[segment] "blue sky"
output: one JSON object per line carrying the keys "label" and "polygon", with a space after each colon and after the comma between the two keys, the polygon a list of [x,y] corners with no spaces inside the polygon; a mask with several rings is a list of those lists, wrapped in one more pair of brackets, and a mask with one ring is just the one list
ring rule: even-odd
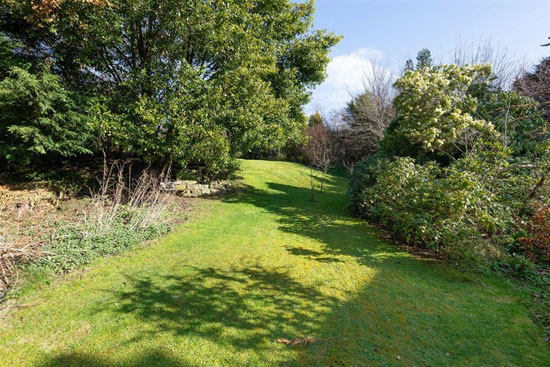
{"label": "blue sky", "polygon": [[327,112],[343,106],[350,95],[361,89],[363,75],[372,59],[390,69],[397,71],[407,58],[414,58],[419,49],[429,48],[437,61],[449,60],[456,45],[477,43],[481,40],[488,40],[522,64],[530,65],[550,54],[550,48],[539,47],[550,35],[550,0],[341,0],[316,0],[315,29],[323,28],[345,37],[331,52],[332,61],[329,65],[327,81],[314,90],[311,103],[305,109],[309,113],[317,109]]}

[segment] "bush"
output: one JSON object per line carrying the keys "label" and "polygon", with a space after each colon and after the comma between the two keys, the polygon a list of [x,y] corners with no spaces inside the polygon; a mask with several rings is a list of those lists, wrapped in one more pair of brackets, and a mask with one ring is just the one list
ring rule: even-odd
{"label": "bush", "polygon": [[519,223],[531,212],[530,204],[546,202],[547,192],[545,184],[549,162],[546,124],[541,118],[540,112],[532,106],[533,101],[513,93],[500,90],[491,84],[491,71],[489,66],[460,67],[456,66],[441,66],[408,72],[395,84],[401,94],[395,100],[397,117],[388,129],[377,154],[357,166],[351,179],[349,192],[354,212],[387,227],[406,243],[425,247],[437,251],[454,263],[484,265],[494,262],[514,273],[522,273],[527,261],[547,261],[547,240],[542,217],[533,220],[527,231],[531,233],[518,245]]}
{"label": "bush", "polygon": [[86,117],[81,111],[83,105],[76,95],[65,90],[62,86],[58,77],[50,73],[47,68],[35,74],[18,67],[13,67],[7,78],[0,81],[0,159],[4,159],[9,163],[21,166],[46,158],[71,157],[85,153],[91,153],[87,145],[91,135],[87,124]]}
{"label": "bush", "polygon": [[501,234],[499,230],[501,223],[513,220],[492,201],[493,196],[474,175],[451,167],[442,169],[433,163],[422,165],[416,164],[412,158],[398,158],[393,161],[383,160],[361,166],[355,171],[350,192],[354,199],[356,211],[368,218],[382,224],[391,230],[402,240],[411,245],[421,245],[443,253],[451,260],[462,262],[472,262],[476,256],[470,254],[482,254],[486,249],[486,238],[491,235]]}
{"label": "bush", "polygon": [[525,227],[527,234],[527,236],[520,238],[521,248],[529,259],[537,263],[541,262],[546,263],[550,263],[550,207],[547,205],[542,205],[535,210],[531,219]]}
{"label": "bush", "polygon": [[[459,160],[446,167],[442,167],[434,162],[419,164],[409,157],[399,157],[392,160],[379,156],[360,163],[351,178],[349,192],[352,202],[352,209],[357,214],[382,225],[392,231],[399,240],[411,245],[422,246],[438,252],[454,263],[465,265],[486,266],[491,259],[505,260],[514,251],[506,246],[514,241],[514,234],[520,229],[515,217],[517,212],[511,205],[509,185],[517,185],[516,180],[507,180],[504,174],[499,180],[495,176],[492,164],[486,162],[482,164],[468,157]],[[533,181],[523,180],[530,183],[520,187],[526,187]]]}
{"label": "bush", "polygon": [[385,165],[389,163],[389,159],[380,151],[372,156],[359,162],[355,165],[349,180],[348,193],[350,200],[350,210],[356,215],[363,216],[366,210],[365,203],[365,189],[372,186],[376,183],[377,172],[381,171],[377,168],[381,165]]}

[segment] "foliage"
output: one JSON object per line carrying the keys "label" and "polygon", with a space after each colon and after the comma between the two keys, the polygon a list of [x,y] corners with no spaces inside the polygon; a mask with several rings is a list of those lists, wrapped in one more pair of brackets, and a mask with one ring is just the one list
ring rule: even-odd
{"label": "foliage", "polygon": [[404,66],[404,72],[409,71],[420,70],[426,68],[433,67],[433,60],[431,54],[431,50],[424,48],[417,53],[416,60],[416,67],[412,59],[407,59]]}
{"label": "foliage", "polygon": [[[379,160],[376,165],[363,171],[361,189],[353,191],[356,210],[363,215],[378,222],[392,230],[398,238],[411,245],[422,245],[444,254],[450,259],[463,263],[476,262],[480,255],[487,251],[487,236],[503,235],[502,228],[514,221],[511,215],[500,207],[494,196],[476,176],[470,172],[458,169],[454,165],[441,170],[434,162],[419,166],[410,158],[398,158],[393,161]],[[353,175],[360,177],[361,171]]]}
{"label": "foliage", "polygon": [[527,225],[526,228],[527,235],[519,239],[522,245],[522,249],[528,258],[535,262],[541,262],[550,263],[550,208],[548,205],[544,205],[535,209],[532,219]]}
{"label": "foliage", "polygon": [[376,176],[379,167],[382,167],[388,164],[389,160],[383,153],[379,151],[370,157],[360,161],[356,164],[349,180],[348,191],[348,195],[350,199],[350,209],[355,215],[364,216],[368,209],[364,194],[365,189],[372,186],[376,183]]}
{"label": "foliage", "polygon": [[494,78],[488,65],[461,66],[442,65],[408,72],[395,83],[400,93],[395,100],[397,116],[388,129],[381,143],[382,149],[373,157],[358,165],[352,177],[349,192],[354,211],[389,228],[401,239],[408,243],[426,247],[439,252],[454,263],[485,267],[493,261],[500,262],[503,269],[511,267],[530,272],[525,249],[518,245],[517,235],[521,230],[518,219],[529,221],[531,203],[547,200],[545,183],[548,166],[548,139],[546,123],[533,101],[514,92],[502,91],[493,83]]}
{"label": "foliage", "polygon": [[414,70],[414,61],[413,63],[412,59],[407,59],[405,63],[404,70],[406,71],[410,70]]}
{"label": "foliage", "polygon": [[337,127],[340,146],[339,150],[340,162],[352,173],[357,162],[376,153],[380,146],[380,142],[395,115],[395,111],[392,101],[396,92],[393,87],[394,75],[388,68],[371,63],[369,69],[365,71],[365,78],[363,82],[363,91],[352,98],[341,112],[332,115],[333,125]]}
{"label": "foliage", "polygon": [[344,120],[347,124],[343,139],[344,140],[346,161],[356,162],[375,153],[379,148],[379,144],[387,128],[394,116],[394,110],[388,95],[383,96],[375,95],[371,92],[365,91],[352,99],[347,105],[344,111]]}
{"label": "foliage", "polygon": [[513,84],[513,88],[516,92],[533,99],[538,102],[546,120],[550,120],[550,58],[546,57],[537,64],[532,72],[527,72],[517,77]]}
{"label": "foliage", "polygon": [[420,70],[424,68],[431,67],[433,66],[433,62],[430,50],[425,48],[418,52],[416,59],[417,62],[416,65],[417,70]]}
{"label": "foliage", "polygon": [[409,71],[395,83],[399,93],[394,102],[398,112],[399,124],[395,131],[396,135],[412,144],[419,144],[425,152],[432,152],[436,151],[455,156],[457,150],[463,152],[464,146],[468,144],[472,134],[491,133],[492,126],[484,121],[475,117],[474,113],[477,108],[477,100],[467,91],[473,84],[486,82],[491,77],[491,69],[489,65],[477,65],[470,67],[462,67],[454,65],[444,65],[434,68],[427,68],[415,71]]}
{"label": "foliage", "polygon": [[17,66],[21,67],[25,65],[24,60],[17,56],[13,54],[13,50],[16,48],[17,44],[11,40],[0,33],[0,80],[2,80],[8,76],[13,67]]}
{"label": "foliage", "polygon": [[314,200],[315,183],[316,179],[315,174],[315,170],[318,170],[322,172],[320,190],[323,191],[325,178],[329,170],[337,160],[338,144],[335,134],[328,127],[323,124],[316,124],[309,127],[306,131],[308,141],[303,148],[303,153],[311,169],[310,171],[311,199]]}
{"label": "foliage", "polygon": [[309,116],[308,122],[308,126],[311,127],[317,125],[323,124],[323,118],[318,110],[315,113]]}
{"label": "foliage", "polygon": [[532,291],[532,305],[531,313],[533,318],[537,324],[542,326],[544,335],[546,341],[550,343],[550,277],[547,272],[543,272],[533,280],[531,280],[530,284]]}
{"label": "foliage", "polygon": [[145,215],[149,208],[145,207],[130,212],[127,208],[121,208],[119,215],[106,225],[100,226],[91,226],[84,223],[60,223],[54,235],[54,245],[43,248],[48,254],[33,263],[32,267],[46,267],[55,272],[64,272],[76,269],[88,264],[96,258],[115,255],[143,242],[159,237],[167,232],[170,227],[165,223],[157,223],[148,225],[142,228],[135,227],[135,217]]}
{"label": "foliage", "polygon": [[156,175],[146,170],[138,177],[132,177],[132,167],[120,162],[109,165],[105,162],[103,176],[99,181],[99,186],[96,191],[92,191],[92,199],[87,207],[82,212],[77,223],[59,222],[56,229],[50,236],[49,244],[41,249],[46,254],[31,265],[36,268],[46,268],[56,273],[69,271],[90,263],[93,259],[119,253],[140,243],[165,234],[170,228],[170,223],[173,218],[168,207],[168,197],[160,190],[160,182]]}
{"label": "foliage", "polygon": [[324,80],[329,49],[340,39],[329,33],[312,29],[313,2],[295,3],[288,0],[264,1],[220,1],[139,0],[91,1],[69,0],[30,5],[25,0],[14,0],[1,8],[0,31],[23,44],[29,57],[52,64],[52,70],[76,91],[99,99],[93,118],[100,128],[95,146],[107,151],[108,155],[129,155],[161,167],[173,162],[178,168],[196,170],[201,176],[216,177],[231,169],[233,157],[238,153],[260,150],[273,151],[302,141],[302,131],[306,123],[301,107],[309,101],[309,89]]}
{"label": "foliage", "polygon": [[478,106],[475,113],[478,117],[486,121],[490,121],[501,135],[503,144],[511,149],[512,155],[516,157],[536,153],[537,148],[549,138],[548,122],[545,116],[544,108],[533,98],[515,91],[506,91],[496,87],[499,82],[492,79],[491,83],[479,83],[470,88],[469,93],[478,100]]}
{"label": "foliage", "polygon": [[5,159],[8,163],[22,166],[46,157],[73,157],[77,155],[90,152],[88,145],[91,136],[86,117],[82,110],[86,104],[74,94],[63,88],[58,77],[54,75],[46,68],[35,74],[18,67],[12,67],[7,77],[0,81],[0,159]]}

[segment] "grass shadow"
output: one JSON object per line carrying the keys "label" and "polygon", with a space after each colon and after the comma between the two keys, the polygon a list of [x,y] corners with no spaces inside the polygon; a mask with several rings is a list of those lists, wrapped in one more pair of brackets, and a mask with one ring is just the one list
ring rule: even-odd
{"label": "grass shadow", "polygon": [[298,256],[302,256],[322,262],[336,262],[341,261],[337,256],[350,256],[363,265],[373,265],[381,261],[380,252],[392,253],[396,256],[403,256],[402,251],[396,247],[390,246],[377,238],[375,230],[364,222],[352,219],[349,214],[347,206],[347,199],[337,178],[333,178],[326,191],[317,194],[318,200],[314,202],[310,200],[309,189],[300,187],[272,182],[267,183],[267,191],[250,186],[244,186],[234,195],[222,200],[228,203],[247,203],[263,209],[277,216],[278,228],[285,232],[307,237],[323,243],[322,251],[315,250],[292,246],[287,246],[286,250],[290,253]]}
{"label": "grass shadow", "polygon": [[169,353],[161,351],[151,351],[123,361],[117,361],[106,358],[101,358],[91,354],[71,352],[62,353],[43,362],[40,366],[43,367],[157,367],[191,367],[191,364],[169,355]]}
{"label": "grass shadow", "polygon": [[[185,270],[186,275],[167,275],[132,277],[126,276],[126,290],[113,293],[119,305],[117,312],[124,314],[131,314],[139,320],[153,326],[154,331],[141,333],[138,337],[125,342],[132,343],[144,338],[154,338],[157,333],[167,333],[177,336],[215,340],[217,344],[242,350],[258,350],[269,347],[276,338],[287,337],[299,331],[304,335],[310,335],[316,328],[315,313],[325,313],[339,303],[336,298],[328,297],[317,290],[316,285],[305,286],[293,279],[286,268],[273,268],[269,269],[258,266],[224,269],[194,267],[188,266]],[[307,307],[312,302],[316,304],[314,308]],[[94,312],[103,312],[102,308]]]}

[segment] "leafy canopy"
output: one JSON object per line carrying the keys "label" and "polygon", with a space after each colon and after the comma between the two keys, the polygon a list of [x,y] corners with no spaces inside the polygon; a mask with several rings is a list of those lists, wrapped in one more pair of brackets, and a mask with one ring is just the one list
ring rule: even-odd
{"label": "leafy canopy", "polygon": [[301,107],[309,101],[311,88],[324,81],[329,49],[338,42],[339,37],[321,30],[313,30],[313,1],[295,3],[289,0],[121,0],[103,1],[63,0],[31,4],[24,0],[14,0],[1,8],[5,21],[0,21],[0,29],[11,38],[25,43],[25,49],[36,60],[49,63],[70,89],[98,99],[92,125],[101,127],[99,145],[111,149],[111,154],[134,155],[146,161],[162,165],[174,161],[184,168],[203,166],[213,157],[219,157],[218,165],[228,162],[233,155],[255,149],[273,150],[301,140],[306,121]]}
{"label": "leafy canopy", "polygon": [[426,152],[441,151],[450,151],[455,147],[462,145],[469,134],[473,131],[479,132],[492,130],[492,125],[481,119],[475,117],[475,112],[477,108],[477,100],[468,92],[470,87],[476,83],[483,83],[491,79],[491,67],[487,65],[464,66],[452,65],[443,65],[436,67],[430,67],[414,71],[408,70],[404,76],[396,81],[395,85],[399,93],[394,102],[396,108],[398,112],[399,124],[396,130],[398,135],[413,144],[419,144]]}

